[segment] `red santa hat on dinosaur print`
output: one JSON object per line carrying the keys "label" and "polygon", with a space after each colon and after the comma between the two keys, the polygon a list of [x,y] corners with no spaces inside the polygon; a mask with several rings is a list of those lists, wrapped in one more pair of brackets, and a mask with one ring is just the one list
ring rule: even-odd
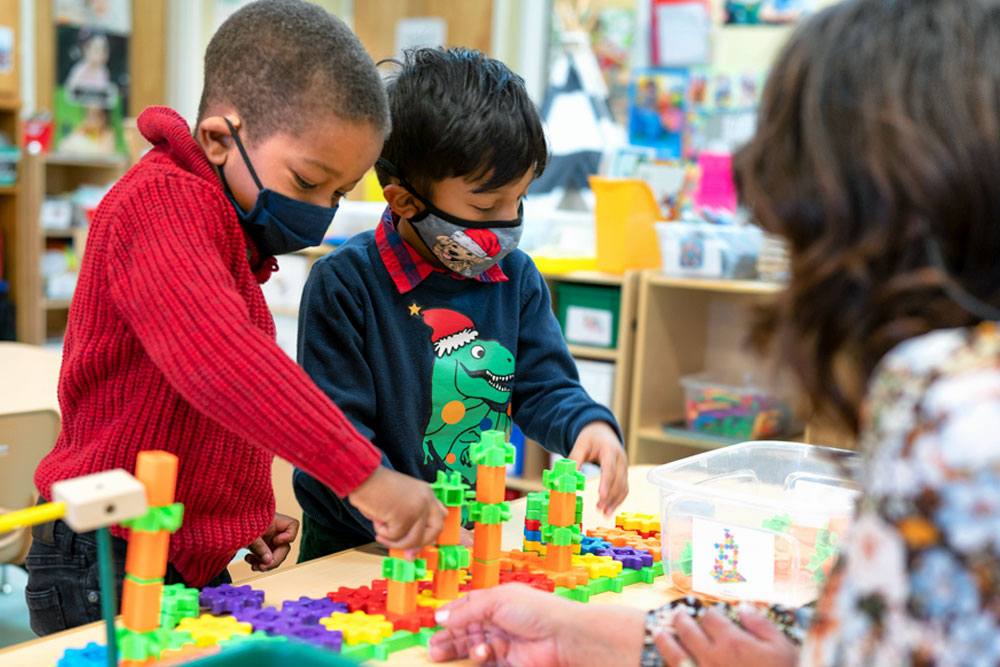
{"label": "red santa hat on dinosaur print", "polygon": [[467,317],[457,312],[446,309],[429,309],[423,311],[423,318],[425,323],[432,328],[431,340],[434,346],[435,352],[439,358],[452,353],[477,339],[478,333],[472,321]]}
{"label": "red santa hat on dinosaur print", "polygon": [[450,236],[453,240],[474,255],[482,259],[488,259],[496,256],[499,252],[501,248],[499,241],[494,232],[488,229],[468,229],[457,231]]}

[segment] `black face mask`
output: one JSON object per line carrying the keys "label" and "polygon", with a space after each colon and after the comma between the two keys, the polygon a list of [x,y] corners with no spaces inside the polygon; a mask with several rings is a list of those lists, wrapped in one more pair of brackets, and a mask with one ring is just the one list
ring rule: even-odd
{"label": "black face mask", "polygon": [[240,223],[255,245],[261,257],[268,257],[292,252],[321,243],[339,207],[326,207],[300,201],[264,187],[254,169],[236,130],[229,120],[224,118],[244,162],[259,191],[254,208],[247,213],[240,207],[230,189],[221,166],[219,172],[227,196],[233,205]]}

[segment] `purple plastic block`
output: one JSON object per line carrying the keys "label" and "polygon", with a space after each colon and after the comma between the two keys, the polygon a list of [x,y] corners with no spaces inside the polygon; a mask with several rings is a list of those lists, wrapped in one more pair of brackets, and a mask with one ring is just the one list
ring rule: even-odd
{"label": "purple plastic block", "polygon": [[261,609],[264,599],[264,592],[253,589],[249,585],[239,586],[233,586],[229,584],[223,584],[218,587],[207,587],[202,589],[199,599],[200,606],[210,608],[211,614],[231,613],[241,609],[248,608]]}
{"label": "purple plastic block", "polygon": [[249,622],[254,630],[259,631],[270,632],[274,625],[285,619],[284,614],[275,607],[267,607],[262,609],[245,608],[237,610],[233,614],[239,622]]}
{"label": "purple plastic block", "polygon": [[653,563],[653,558],[651,554],[648,550],[642,550],[631,547],[612,547],[604,549],[598,549],[595,553],[600,556],[610,556],[615,560],[621,562],[623,567],[629,569],[640,570],[644,567],[651,567]]}
{"label": "purple plastic block", "polygon": [[286,618],[276,623],[274,629],[268,634],[285,636],[290,639],[325,647],[340,652],[343,640],[343,632],[338,630],[330,630],[322,625],[308,625]]}
{"label": "purple plastic block", "polygon": [[290,618],[298,618],[303,624],[314,625],[321,619],[334,613],[349,613],[348,604],[340,602],[335,602],[326,597],[318,598],[311,598],[304,596],[296,600],[286,600],[282,606],[282,614]]}

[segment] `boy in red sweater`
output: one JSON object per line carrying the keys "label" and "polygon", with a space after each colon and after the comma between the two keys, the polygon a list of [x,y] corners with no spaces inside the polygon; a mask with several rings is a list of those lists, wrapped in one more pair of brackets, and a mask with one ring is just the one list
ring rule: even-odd
{"label": "boy in red sweater", "polygon": [[[427,484],[379,465],[382,457],[275,342],[273,322],[259,287],[277,267],[273,256],[320,243],[339,202],[375,162],[390,124],[386,98],[374,65],[358,40],[343,23],[315,6],[296,0],[272,0],[243,7],[221,26],[206,51],[204,88],[194,137],[182,117],[167,108],[147,108],[137,125],[154,147],[108,194],[95,215],[67,330],[59,388],[63,425],[56,447],[39,465],[35,479],[41,496],[48,499],[52,482],[118,467],[133,471],[138,450],[165,449],[180,456],[177,499],[185,505],[184,524],[171,540],[166,581],[200,587],[229,579],[225,567],[240,548],[251,545],[250,560],[259,571],[274,568],[283,560],[299,527],[293,519],[276,514],[270,474],[275,453],[309,472],[375,522],[380,543],[414,550],[431,541],[443,525],[444,511]],[[39,527],[25,564],[29,574],[26,596],[33,630],[43,635],[101,618],[94,536],[74,533],[61,521]],[[118,528],[114,546],[118,587],[122,583],[126,542]]]}

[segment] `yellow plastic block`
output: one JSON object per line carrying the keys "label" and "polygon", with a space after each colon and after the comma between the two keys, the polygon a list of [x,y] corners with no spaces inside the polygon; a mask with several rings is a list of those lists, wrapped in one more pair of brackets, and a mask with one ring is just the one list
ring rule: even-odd
{"label": "yellow plastic block", "polygon": [[594,554],[587,554],[582,556],[574,556],[572,560],[572,565],[584,567],[587,571],[590,579],[596,579],[600,577],[617,577],[623,570],[623,564],[619,561],[615,561],[611,556],[598,556]]}
{"label": "yellow plastic block", "polygon": [[349,614],[337,613],[325,618],[320,619],[320,623],[330,630],[340,630],[343,634],[343,639],[345,643],[352,645],[364,642],[375,644],[379,643],[393,634],[393,628],[392,623],[387,621],[385,615],[368,615],[359,610]]}
{"label": "yellow plastic block", "polygon": [[196,618],[183,618],[175,629],[178,632],[185,632],[190,633],[193,641],[199,646],[212,646],[223,640],[239,635],[250,635],[252,631],[251,623],[238,622],[233,616],[217,617],[206,613]]}
{"label": "yellow plastic block", "polygon": [[535,541],[523,540],[523,552],[533,552],[544,556],[546,553],[546,545]]}
{"label": "yellow plastic block", "polygon": [[[441,606],[442,606],[454,600],[440,599],[434,596],[432,590],[426,590],[420,592],[417,598],[417,603],[418,607],[432,607],[436,609]],[[457,597],[465,596],[465,592],[459,591]]]}
{"label": "yellow plastic block", "polygon": [[580,555],[582,552],[582,545],[578,543],[572,545],[572,553],[575,555]]}
{"label": "yellow plastic block", "polygon": [[655,531],[660,531],[660,521],[658,517],[650,514],[634,513],[621,513],[615,517],[616,526],[624,530],[632,530],[647,533]]}

